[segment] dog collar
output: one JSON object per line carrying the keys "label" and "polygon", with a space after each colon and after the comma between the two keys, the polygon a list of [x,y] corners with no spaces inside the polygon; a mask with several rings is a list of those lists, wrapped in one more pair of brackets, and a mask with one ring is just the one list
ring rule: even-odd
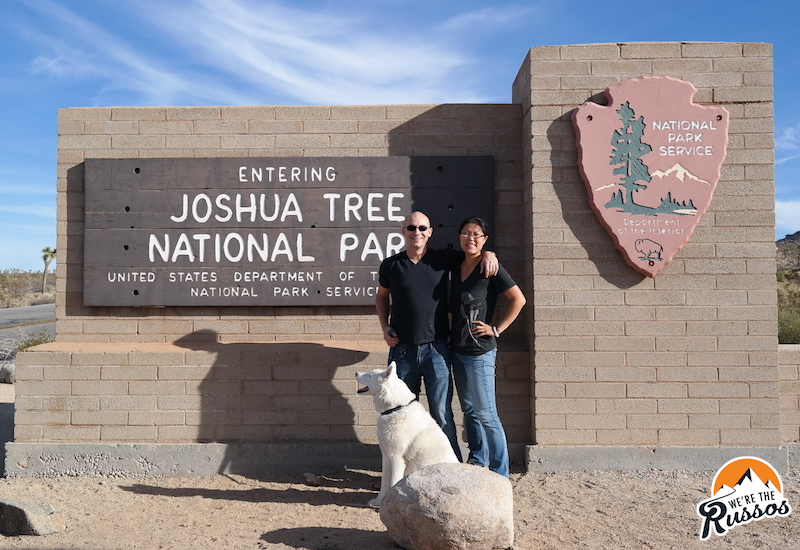
{"label": "dog collar", "polygon": [[415,397],[412,401],[405,405],[398,406],[387,410],[380,413],[382,415],[386,415],[391,414],[408,406],[418,400],[419,399]]}

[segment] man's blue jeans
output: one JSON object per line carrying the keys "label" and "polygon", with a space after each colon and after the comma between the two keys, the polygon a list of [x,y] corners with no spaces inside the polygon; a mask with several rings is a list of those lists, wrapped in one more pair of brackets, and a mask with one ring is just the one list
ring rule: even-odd
{"label": "man's blue jeans", "polygon": [[459,461],[462,457],[458,441],[452,408],[453,386],[450,368],[450,352],[446,340],[438,340],[431,343],[415,345],[398,345],[390,349],[388,362],[395,361],[397,366],[397,374],[408,386],[415,395],[419,396],[422,382],[424,381],[429,409],[431,415],[447,436]]}
{"label": "man's blue jeans", "polygon": [[476,356],[453,353],[453,373],[464,418],[470,452],[468,462],[482,466],[489,466],[490,470],[507,477],[509,476],[509,461],[506,436],[497,411],[495,391],[495,362],[497,349]]}

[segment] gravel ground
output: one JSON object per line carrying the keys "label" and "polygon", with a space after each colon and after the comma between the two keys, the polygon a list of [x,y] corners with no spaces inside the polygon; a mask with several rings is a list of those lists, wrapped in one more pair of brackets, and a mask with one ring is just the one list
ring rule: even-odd
{"label": "gravel ground", "polygon": [[[111,478],[71,477],[23,479],[0,478],[0,499],[49,504],[66,515],[67,531],[40,537],[0,535],[0,550],[208,550],[226,549],[237,550],[385,550],[398,548],[386,533],[377,511],[366,504],[377,493],[373,487],[380,478],[379,471],[345,469],[331,472],[313,472],[319,479],[319,485],[309,485],[303,472],[257,477],[230,475],[139,480]],[[577,549],[730,549],[751,548],[800,549],[800,510],[786,517],[769,518],[734,527],[725,536],[699,540],[701,521],[695,510],[698,503],[710,497],[715,472],[661,471],[656,470],[523,473],[519,466],[511,477],[514,490],[515,550],[560,548]],[[800,507],[800,469],[794,468],[782,477],[785,497],[793,508]],[[13,385],[0,383],[0,435],[13,417]]]}
{"label": "gravel ground", "polygon": [[[0,548],[5,550],[216,549],[240,549],[379,550],[399,548],[389,538],[376,510],[365,504],[376,493],[372,487],[379,478],[378,471],[345,470],[320,474],[320,486],[309,485],[302,473],[255,478],[232,475],[144,480],[92,478],[0,479],[0,498],[49,503],[67,516],[67,531],[41,537],[0,535]],[[700,519],[694,510],[699,502],[709,497],[714,472],[658,471],[642,470],[621,472],[594,471],[541,474],[512,474],[515,504],[515,549],[564,548],[619,549],[800,548],[800,512],[781,518],[770,518],[735,527],[723,537],[714,536],[706,541],[699,540]],[[799,501],[800,470],[794,469],[783,477],[785,498],[795,507]]]}

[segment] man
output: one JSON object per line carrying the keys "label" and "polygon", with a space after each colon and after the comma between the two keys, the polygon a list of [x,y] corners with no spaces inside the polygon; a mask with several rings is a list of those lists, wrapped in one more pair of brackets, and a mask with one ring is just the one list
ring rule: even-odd
{"label": "man", "polygon": [[[430,413],[446,434],[459,460],[462,460],[452,409],[453,386],[450,368],[450,354],[447,340],[449,333],[447,294],[447,269],[460,263],[464,256],[463,251],[447,249],[429,249],[427,245],[433,231],[428,216],[416,210],[406,218],[402,230],[406,243],[405,250],[382,261],[379,270],[379,285],[375,303],[384,339],[390,347],[388,362],[396,361],[398,375],[418,397],[421,391],[421,385],[424,380]],[[494,253],[486,251],[481,270],[488,276],[497,272],[497,261]]]}

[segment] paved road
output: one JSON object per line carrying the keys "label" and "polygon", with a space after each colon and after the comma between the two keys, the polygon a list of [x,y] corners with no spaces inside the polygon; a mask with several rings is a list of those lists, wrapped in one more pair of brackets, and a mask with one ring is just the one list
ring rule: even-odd
{"label": "paved road", "polygon": [[15,325],[55,319],[55,304],[46,304],[42,305],[0,309],[0,329],[7,325]]}
{"label": "paved road", "polygon": [[[24,339],[25,335],[30,333],[37,334],[44,330],[50,331],[51,340],[55,338],[55,304],[50,304],[14,308],[6,308],[0,309],[0,361],[6,358],[2,351],[4,341],[10,340],[14,341]],[[3,384],[0,388],[0,472],[5,459],[3,447],[5,442],[13,441],[14,425],[14,389],[12,384]]]}
{"label": "paved road", "polygon": [[42,305],[0,309],[0,342],[10,339],[22,339],[28,334],[37,334],[45,330],[49,331],[51,339],[55,340],[55,303]]}

